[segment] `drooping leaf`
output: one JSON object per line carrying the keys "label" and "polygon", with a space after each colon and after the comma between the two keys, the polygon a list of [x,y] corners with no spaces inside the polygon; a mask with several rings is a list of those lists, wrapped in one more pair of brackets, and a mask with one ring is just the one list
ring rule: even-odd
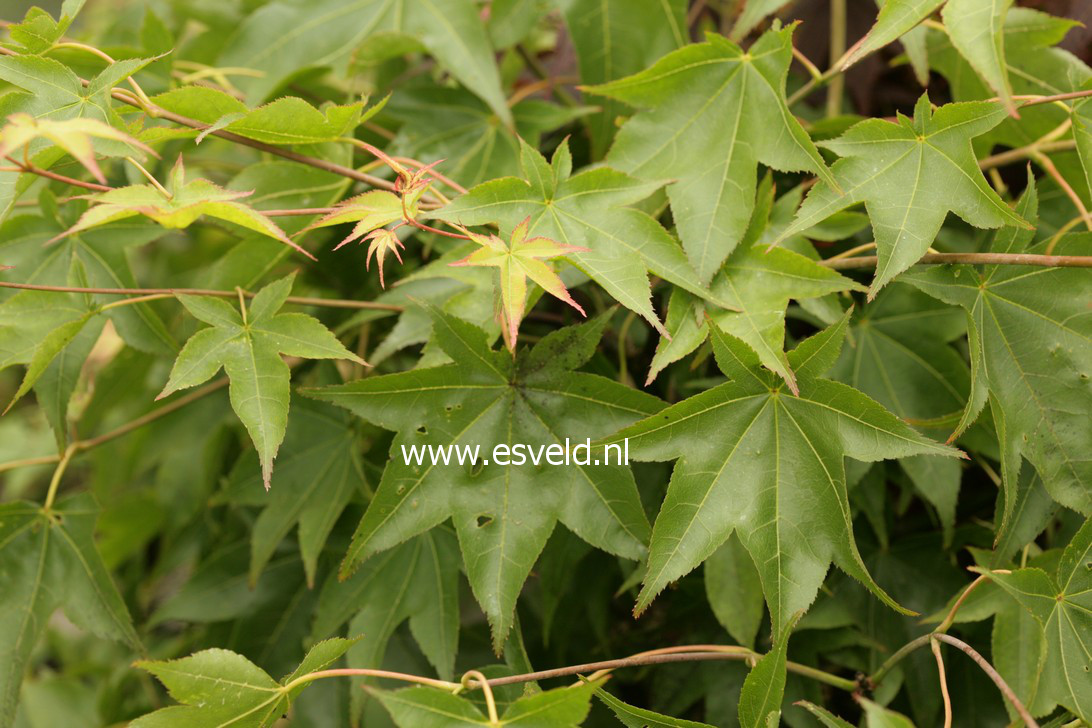
{"label": "drooping leaf", "polygon": [[335,523],[353,496],[363,488],[365,480],[356,445],[356,436],[343,414],[332,408],[313,402],[304,402],[293,407],[278,462],[278,488],[267,492],[260,487],[263,481],[260,468],[248,457],[239,460],[218,502],[265,506],[252,527],[250,581],[254,583],[280,543],[292,528],[298,526],[298,540],[309,587],[314,585],[317,560]]}
{"label": "drooping leaf", "polygon": [[[784,393],[784,383],[759,368],[757,354],[740,340],[713,327],[711,334],[718,365],[732,380],[681,402],[612,436],[607,442],[629,440],[631,458],[642,460],[678,460],[653,532],[647,572],[635,611],[641,612],[664,587],[708,558],[735,531],[757,566],[773,620],[775,640],[781,639],[792,614],[810,605],[832,561],[894,608],[899,608],[868,575],[855,544],[846,495],[844,456],[866,461],[917,454],[953,455],[955,451],[922,437],[868,397],[844,385],[820,377],[837,359],[847,324],[845,320],[804,342],[788,355],[800,385],[800,397]],[[808,533],[806,545],[799,534]]]}
{"label": "drooping leaf", "polygon": [[[590,357],[606,323],[606,316],[555,332],[515,358],[489,349],[483,332],[450,315],[432,309],[433,336],[454,364],[364,379],[347,384],[306,391],[311,396],[342,406],[383,428],[397,431],[378,491],[360,525],[341,569],[347,575],[368,558],[452,518],[471,585],[492,626],[494,648],[499,650],[511,628],[516,597],[533,564],[558,520],[591,544],[627,558],[643,557],[649,529],[629,469],[621,464],[594,464],[591,453],[580,454],[571,448],[660,409],[659,400],[599,376],[571,371]],[[546,465],[547,449],[553,447],[553,461],[563,465]],[[451,448],[447,463],[437,448]],[[565,464],[565,449],[570,449],[570,463]],[[511,449],[523,444],[522,453]],[[548,468],[540,477],[538,467]]]}
{"label": "drooping leaf", "polygon": [[499,279],[500,305],[500,320],[506,332],[506,342],[510,350],[515,351],[518,328],[525,311],[528,278],[542,287],[544,291],[568,304],[584,315],[584,309],[573,300],[563,282],[545,261],[580,252],[588,252],[587,248],[559,243],[543,236],[527,237],[531,221],[528,216],[514,228],[507,243],[495,235],[471,234],[472,241],[482,246],[463,259],[450,265],[457,266],[476,266],[496,268]]}
{"label": "drooping leaf", "polygon": [[242,728],[268,728],[286,712],[307,683],[296,681],[333,663],[355,642],[338,638],[316,644],[308,653],[296,671],[279,683],[243,656],[227,650],[212,648],[175,660],[138,662],[137,666],[151,673],[166,687],[172,698],[183,705],[167,707],[141,717],[131,723],[134,728],[165,728],[169,727],[198,728],[209,726],[238,726]]}
{"label": "drooping leaf", "polygon": [[527,695],[515,701],[493,722],[473,703],[461,696],[435,688],[420,686],[393,691],[371,690],[387,710],[398,728],[451,728],[484,726],[522,728],[578,728],[588,712],[594,684],[585,683]]}
{"label": "drooping leaf", "polygon": [[37,119],[28,113],[18,113],[8,117],[6,125],[0,129],[0,158],[9,156],[18,150],[27,147],[36,139],[44,139],[59,147],[82,164],[101,183],[105,184],[106,180],[96,160],[92,138],[106,139],[129,145],[155,155],[153,150],[129,135],[93,118],[76,118],[57,121],[49,119]]}
{"label": "drooping leaf", "polygon": [[1027,228],[1031,225],[1009,208],[986,181],[978,167],[970,140],[992,129],[1005,117],[1005,109],[997,103],[979,102],[947,104],[933,111],[926,93],[917,101],[913,120],[899,114],[897,123],[872,118],[857,124],[839,138],[821,144],[842,157],[831,169],[841,192],[821,181],[811,190],[790,227],[781,233],[780,240],[800,232],[855,203],[865,202],[877,244],[878,262],[869,297],[919,259],[933,242],[949,211],[978,228],[997,228],[1005,225]]}
{"label": "drooping leaf", "polygon": [[569,255],[570,260],[625,306],[641,315],[659,330],[664,331],[651,305],[647,270],[699,295],[707,295],[675,240],[653,219],[641,211],[623,206],[642,200],[660,186],[659,182],[645,183],[605,166],[571,175],[572,159],[567,143],[561,144],[550,163],[536,150],[524,144],[521,155],[525,179],[507,177],[478,185],[435,214],[435,218],[471,226],[495,222],[510,230],[530,215],[530,234],[590,249]]}
{"label": "drooping leaf", "polygon": [[941,6],[945,0],[884,0],[875,24],[866,36],[851,48],[842,66],[843,71],[862,58],[889,44],[911,30]]}
{"label": "drooping leaf", "polygon": [[29,658],[53,613],[59,608],[76,624],[96,634],[125,642],[134,650],[140,650],[140,643],[127,609],[97,551],[93,535],[97,508],[91,495],[81,494],[60,501],[49,509],[30,502],[14,501],[0,505],[0,581],[5,585],[0,591],[0,655],[4,666],[0,673],[0,724],[12,725],[20,688]]}
{"label": "drooping leaf", "polygon": [[807,133],[786,107],[784,88],[792,53],[792,27],[765,33],[747,52],[723,37],[711,33],[705,43],[690,45],[670,54],[642,73],[589,90],[645,109],[624,125],[607,158],[612,165],[643,180],[677,180],[668,186],[668,194],[684,248],[701,281],[707,284],[742,238],[753,211],[759,162],[784,171],[808,171],[819,175],[829,186],[838,187]]}
{"label": "drooping leaf", "polygon": [[151,185],[132,185],[90,195],[85,198],[95,203],[68,231],[57,238],[88,230],[112,222],[140,215],[147,217],[168,229],[187,228],[202,216],[217,218],[280,241],[314,260],[314,256],[294,242],[269,218],[238,201],[251,193],[226,190],[207,180],[198,178],[186,182],[183,161],[181,155],[170,175],[164,192]]}
{"label": "drooping leaf", "polygon": [[412,2],[381,0],[323,0],[303,6],[281,0],[269,4],[250,15],[238,29],[219,61],[222,66],[239,66],[262,71],[261,77],[240,79],[239,85],[252,100],[264,100],[302,66],[343,66],[353,53],[371,38],[380,34],[408,36],[419,42],[461,82],[488,103],[501,122],[510,126],[512,119],[504,97],[490,42],[474,3],[469,0],[416,0]]}
{"label": "drooping leaf", "polygon": [[[833,373],[835,378],[867,394],[904,420],[924,430],[937,439],[946,439],[959,418],[970,396],[970,374],[963,357],[949,342],[962,337],[966,330],[965,318],[959,310],[932,299],[910,287],[895,283],[863,308],[850,332],[851,345],[845,347]],[[947,538],[952,537],[962,470],[958,461],[932,456],[915,456],[900,460],[905,471],[919,491],[937,510]]]}
{"label": "drooping leaf", "polygon": [[[113,87],[148,64],[153,59],[134,59],[119,61],[107,67],[84,86],[79,76],[66,66],[55,60],[41,56],[3,55],[0,59],[0,80],[11,84],[26,92],[8,93],[1,97],[0,116],[7,117],[14,113],[25,113],[37,119],[60,121],[72,119],[93,119],[118,129],[124,128],[124,124],[112,106],[110,92]],[[16,200],[39,177],[27,173],[9,171],[0,173],[0,220],[6,218]],[[29,151],[30,160],[37,168],[48,169],[63,157],[63,150],[40,140],[31,144]],[[110,140],[96,142],[97,151],[103,154],[120,155],[131,154],[131,146]]]}
{"label": "drooping leaf", "polygon": [[861,697],[858,701],[863,710],[867,728],[915,728],[913,722],[902,714],[882,706],[875,702]]}
{"label": "drooping leaf", "polygon": [[[329,636],[349,622],[350,633],[363,635],[348,653],[348,662],[353,668],[381,668],[388,642],[398,626],[407,620],[420,648],[442,679],[452,679],[459,638],[458,545],[451,531],[441,528],[432,530],[366,561],[356,573],[344,581],[332,574],[323,587],[316,612],[313,633],[316,638]],[[387,594],[389,598],[374,601],[368,596],[380,593]]]}
{"label": "drooping leaf", "polygon": [[713,728],[707,724],[674,718],[649,710],[636,707],[625,703],[602,688],[595,688],[595,696],[610,709],[622,724],[628,728]]}
{"label": "drooping leaf", "polygon": [[1004,27],[1006,15],[1013,0],[947,0],[942,12],[944,23],[952,43],[997,94],[1010,112],[1015,110],[1004,48]]}
{"label": "drooping leaf", "polygon": [[740,725],[744,728],[766,728],[779,725],[782,701],[785,689],[786,675],[787,646],[790,633],[800,615],[794,615],[788,622],[770,652],[760,658],[748,674],[742,688],[738,709]]}
{"label": "drooping leaf", "polygon": [[229,379],[232,407],[248,430],[258,452],[264,486],[269,490],[273,463],[286,432],[289,403],[289,369],[281,354],[312,359],[348,359],[361,364],[366,363],[344,347],[334,335],[313,317],[298,313],[278,314],[293,285],[294,275],[270,284],[259,291],[245,311],[239,311],[221,299],[180,294],[178,298],[190,313],[210,326],[189,339],[179,354],[159,398],[206,382],[223,367]]}
{"label": "drooping leaf", "polygon": [[[913,271],[905,277],[906,282],[943,301],[966,309],[971,359],[972,393],[956,433],[963,431],[977,416],[989,398],[1001,452],[1004,499],[998,530],[1004,535],[1015,503],[1021,455],[1035,466],[1047,490],[1058,502],[1085,514],[1092,513],[1092,464],[1082,453],[1092,446],[1092,432],[1084,424],[1083,412],[1092,406],[1092,389],[1085,368],[1092,355],[1092,312],[1082,302],[1092,295],[1092,280],[1077,269],[1057,268],[1020,269],[1014,266],[990,265],[979,268],[968,266],[946,266]],[[989,249],[1000,254],[1030,251],[1031,233],[1006,227],[996,235]],[[1055,252],[1087,252],[1090,240],[1087,235],[1073,235],[1060,242]],[[1017,210],[1028,219],[1037,220],[1038,199],[1033,185],[1023,196]],[[1074,292],[1073,297],[1053,295],[1063,287]]]}
{"label": "drooping leaf", "polygon": [[[687,4],[682,0],[631,0],[625,3],[600,2],[596,0],[554,0],[562,9],[578,58],[581,82],[586,85],[604,84],[643,70],[662,56],[687,44]],[[595,157],[600,159],[615,135],[615,119],[624,112],[624,106],[613,100],[606,100],[601,111],[588,118]]]}
{"label": "drooping leaf", "polygon": [[851,724],[826,710],[820,706],[805,700],[795,702],[795,705],[804,708],[818,719],[825,728],[854,728]]}
{"label": "drooping leaf", "polygon": [[705,561],[703,574],[708,601],[719,622],[739,644],[749,647],[753,645],[764,615],[764,605],[759,574],[750,555],[742,545],[737,535],[732,535]]}

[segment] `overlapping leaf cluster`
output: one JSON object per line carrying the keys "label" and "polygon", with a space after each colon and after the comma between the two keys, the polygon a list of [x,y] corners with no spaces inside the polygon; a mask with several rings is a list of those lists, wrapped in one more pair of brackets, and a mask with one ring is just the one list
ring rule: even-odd
{"label": "overlapping leaf cluster", "polygon": [[[0,55],[0,465],[0,728],[47,725],[298,726],[746,726],[1080,725],[1092,721],[1092,525],[1092,68],[1061,44],[1075,23],[1008,0],[885,0],[867,34],[844,43],[845,2],[830,2],[831,60],[824,72],[804,54],[826,3],[554,0],[344,0],[143,4],[64,1],[57,15],[35,7],[4,27]],[[868,56],[883,88],[870,119],[853,115],[845,89]]]}

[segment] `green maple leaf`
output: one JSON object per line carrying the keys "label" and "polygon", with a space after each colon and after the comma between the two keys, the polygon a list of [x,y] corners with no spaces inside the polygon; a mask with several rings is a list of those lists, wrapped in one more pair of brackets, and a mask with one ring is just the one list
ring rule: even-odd
{"label": "green maple leaf", "polygon": [[784,91],[787,72],[792,59],[792,27],[765,33],[747,52],[721,36],[709,34],[705,43],[689,45],[666,56],[644,72],[588,90],[644,108],[622,127],[607,159],[610,164],[641,179],[675,180],[666,188],[684,249],[703,283],[709,281],[742,238],[754,207],[758,163],[786,171],[811,171],[831,186],[837,186],[813,142],[786,106]]}
{"label": "green maple leaf", "polygon": [[403,86],[386,107],[385,114],[401,123],[387,150],[391,154],[423,160],[444,160],[435,167],[448,177],[468,187],[487,180],[520,173],[520,139],[537,148],[543,134],[563,126],[592,112],[595,107],[577,107],[559,106],[540,98],[523,98],[511,107],[515,129],[502,125],[486,103],[467,90],[438,84],[430,79],[420,78]]}
{"label": "green maple leaf", "polygon": [[[790,299],[804,300],[847,290],[863,290],[858,284],[809,258],[805,253],[814,251],[806,241],[792,241],[801,252],[779,247],[774,249],[755,240],[770,236],[769,216],[781,202],[775,203],[772,181],[768,175],[761,183],[750,225],[741,243],[731,254],[711,284],[710,290],[718,299],[735,310],[725,310],[706,306],[702,300],[677,288],[673,290],[669,301],[666,325],[672,339],[661,339],[651,364],[646,385],[667,365],[689,354],[707,339],[709,318],[729,333],[744,341],[757,352],[763,365],[780,375],[795,392],[795,377],[784,353],[785,315]],[[812,229],[811,234],[821,235],[820,231]],[[791,192],[787,197],[790,203],[794,197]]]}
{"label": "green maple leaf", "polygon": [[847,386],[820,377],[838,358],[849,317],[802,343],[787,356],[799,382],[799,397],[786,393],[784,382],[760,368],[757,355],[745,343],[715,327],[710,330],[717,363],[731,381],[698,394],[617,433],[604,442],[629,441],[631,458],[641,460],[678,460],[653,530],[646,576],[635,610],[640,613],[666,585],[702,563],[735,531],[757,565],[774,627],[775,640],[780,638],[793,613],[810,605],[832,561],[892,607],[902,609],[871,579],[856,548],[846,491],[844,457],[867,461],[918,454],[954,455],[958,452],[924,438],[871,399]]}
{"label": "green maple leaf", "polygon": [[1086,520],[1064,551],[1054,573],[1034,567],[1004,572],[981,570],[1032,614],[1044,631],[1047,645],[1046,660],[1041,675],[1038,695],[1065,706],[1085,721],[1092,719],[1092,682],[1088,678],[1092,665],[1092,572],[1089,565],[1092,554],[1092,520]]}
{"label": "green maple leaf", "polygon": [[[1092,361],[1092,313],[1086,303],[1092,295],[1092,278],[1078,268],[1025,268],[992,264],[978,268],[963,265],[932,267],[907,274],[904,281],[947,303],[961,306],[966,310],[971,359],[972,393],[953,437],[965,431],[989,400],[1000,446],[1004,495],[997,537],[1005,535],[1017,497],[1021,457],[1027,458],[1035,467],[1053,499],[1086,515],[1092,512],[1092,463],[1086,455],[1092,446],[1092,431],[1087,427],[1087,412],[1092,411],[1092,387],[1089,383],[1087,362]],[[998,231],[989,251],[1003,253],[1040,252],[1044,245],[1030,246],[1033,232],[1008,228]],[[1089,254],[1088,235],[1069,235],[1060,240],[1053,250],[1059,254]],[[1028,220],[1037,220],[1038,196],[1032,181],[1016,210]]]}
{"label": "green maple leaf", "polygon": [[[57,121],[81,118],[93,119],[119,129],[126,127],[112,106],[111,89],[155,59],[132,59],[118,61],[108,66],[84,86],[80,77],[62,63],[42,56],[0,55],[0,80],[12,84],[23,91],[3,95],[0,105],[0,117],[6,117],[14,113],[26,113],[36,118]],[[6,217],[15,201],[39,176],[18,172],[0,172],[0,221]],[[38,139],[29,148],[30,161],[37,167],[47,169],[56,163],[64,154],[63,150]],[[133,149],[129,145],[111,140],[101,140],[95,144],[99,153],[120,156],[131,154]]]}
{"label": "green maple leaf", "polygon": [[910,32],[943,5],[942,15],[946,32],[953,45],[998,95],[1010,113],[1015,113],[1008,68],[1005,58],[1005,19],[1013,0],[911,0],[884,0],[874,27],[851,50],[841,68],[845,70],[862,58]]}
{"label": "green maple leaf", "polygon": [[696,294],[708,296],[675,240],[650,215],[624,206],[644,199],[662,184],[643,182],[604,166],[572,175],[572,159],[567,142],[561,143],[549,164],[537,150],[523,143],[521,157],[525,179],[507,177],[482,183],[432,215],[438,219],[465,225],[499,223],[502,228],[511,229],[529,216],[531,220],[529,234],[543,236],[566,244],[584,246],[590,250],[571,254],[567,257],[623,305],[641,315],[660,331],[664,331],[651,305],[647,270]]}
{"label": "green maple leaf", "polygon": [[[211,87],[201,86],[183,86],[155,96],[152,100],[159,107],[206,124],[212,129],[223,130],[269,144],[285,145],[314,144],[336,141],[351,133],[359,124],[375,115],[384,107],[386,99],[365,110],[366,99],[347,105],[327,105],[319,109],[300,98],[285,96],[253,109],[229,94]],[[144,132],[154,139],[197,137],[198,143],[208,135],[209,129],[168,129],[164,127],[151,127]]]}
{"label": "green maple leaf", "polygon": [[469,0],[320,0],[303,6],[281,0],[267,4],[248,16],[221,55],[218,65],[250,68],[262,71],[261,77],[239,79],[238,84],[251,99],[263,100],[303,67],[344,65],[370,37],[412,39],[418,48],[422,45],[465,86],[487,102],[497,119],[506,126],[512,126],[512,115],[507,105],[493,51],[476,5]]}
{"label": "green maple leaf", "polygon": [[333,665],[356,641],[335,637],[314,645],[294,672],[286,676],[279,682],[242,655],[223,649],[208,649],[180,659],[161,661],[141,661],[135,664],[155,676],[167,689],[172,698],[182,704],[161,709],[138,718],[130,724],[134,728],[197,728],[209,726],[236,726],[240,728],[268,728],[280,720],[308,683],[299,679]]}
{"label": "green maple leaf", "polygon": [[[604,84],[645,69],[662,56],[687,44],[687,3],[683,0],[630,0],[624,4],[602,2],[598,0],[571,0],[560,5],[579,63],[581,81],[585,84]],[[615,133],[617,117],[626,113],[624,105],[608,98],[601,109],[587,120],[592,139],[593,158],[601,159]]]}
{"label": "green maple leaf", "polygon": [[596,697],[611,710],[621,723],[628,728],[714,728],[708,724],[674,718],[649,710],[636,707],[628,704],[598,686],[595,690]]}
{"label": "green maple leaf", "polygon": [[[631,559],[643,558],[649,529],[629,467],[613,464],[541,466],[497,464],[491,450],[496,444],[524,444],[536,450],[601,437],[662,407],[658,399],[596,375],[571,371],[590,358],[606,324],[606,316],[552,333],[531,349],[513,356],[488,349],[484,331],[430,307],[434,340],[454,363],[306,391],[308,395],[342,406],[369,421],[397,433],[377,492],[358,528],[342,567],[343,575],[355,569],[361,562],[449,519],[453,521],[471,585],[492,626],[494,647],[499,650],[512,626],[517,595],[558,520],[594,546]],[[407,462],[405,453],[410,447],[481,445],[480,463]]]}
{"label": "green maple leaf", "polygon": [[153,150],[127,134],[93,118],[56,120],[38,119],[27,113],[17,113],[8,117],[8,122],[0,131],[0,158],[6,157],[21,148],[25,148],[38,139],[45,139],[61,148],[78,161],[100,182],[105,184],[106,180],[96,161],[92,138],[106,139],[133,146],[154,155]]}
{"label": "green maple leaf", "polygon": [[912,120],[900,114],[896,123],[871,118],[855,125],[840,137],[821,144],[842,157],[831,168],[841,192],[820,181],[809,193],[792,224],[778,237],[779,241],[804,230],[851,205],[864,201],[877,243],[878,263],[869,296],[873,297],[881,287],[914,264],[928,250],[950,211],[979,228],[996,228],[1006,225],[1029,228],[1029,223],[1011,210],[984,179],[974,155],[970,140],[994,128],[1005,116],[1005,109],[997,103],[977,102],[947,104],[933,111],[926,93],[919,97]]}
{"label": "green maple leaf", "polygon": [[270,284],[259,291],[247,309],[240,311],[221,299],[179,294],[178,299],[194,317],[211,325],[190,338],[177,356],[167,383],[157,399],[207,381],[223,367],[230,381],[229,393],[232,407],[248,430],[258,452],[265,488],[269,489],[273,463],[286,431],[289,405],[289,369],[280,354],[311,359],[348,359],[361,364],[366,363],[344,347],[333,334],[314,318],[299,313],[277,314],[291,290],[293,275]]}
{"label": "green maple leaf", "polygon": [[131,185],[85,196],[87,200],[95,203],[70,229],[55,239],[135,216],[144,216],[167,228],[180,229],[188,227],[202,216],[217,218],[278,240],[314,260],[314,256],[293,241],[270,219],[259,212],[236,201],[252,194],[252,192],[226,190],[205,179],[186,180],[183,161],[180,155],[163,190],[151,185]]}
{"label": "green maple leaf", "polygon": [[395,691],[369,690],[384,706],[398,728],[478,728],[484,726],[495,728],[505,727],[518,728],[576,728],[582,724],[590,709],[590,699],[596,684],[584,683],[525,695],[512,702],[494,723],[486,714],[466,698],[432,687],[413,687]]}
{"label": "green maple leaf", "polygon": [[297,524],[301,555],[309,587],[313,588],[318,558],[337,520],[352,498],[363,489],[365,482],[357,446],[356,432],[350,427],[347,414],[319,403],[305,402],[293,408],[277,464],[278,488],[267,493],[254,486],[262,483],[262,472],[251,458],[240,458],[230,475],[224,492],[213,502],[265,506],[252,526],[250,580],[253,585],[285,536]]}
{"label": "green maple leaf", "polygon": [[497,268],[500,285],[500,318],[506,334],[505,339],[509,350],[515,351],[518,328],[524,314],[527,297],[527,278],[531,279],[549,293],[586,315],[582,307],[574,301],[560,278],[544,261],[579,252],[587,252],[587,248],[563,244],[542,236],[528,237],[530,218],[525,218],[512,232],[508,243],[493,235],[471,234],[471,239],[482,247],[451,266],[476,266]]}
{"label": "green maple leaf", "polygon": [[33,503],[18,501],[0,504],[0,580],[5,586],[0,592],[0,655],[4,667],[0,672],[0,724],[12,726],[21,683],[31,653],[55,610],[61,606],[70,620],[97,635],[122,640],[138,651],[141,645],[127,610],[95,546],[93,533],[98,509],[89,493],[63,499],[49,509]]}
{"label": "green maple leaf", "polygon": [[[460,609],[460,568],[458,543],[451,529],[441,527],[420,535],[367,561],[350,578],[342,580],[336,572],[331,574],[322,588],[315,614],[312,638],[321,638],[336,633],[348,623],[348,633],[362,636],[349,651],[346,660],[349,667],[375,669],[382,668],[389,642],[403,623],[407,622],[415,642],[442,680],[453,680],[459,641]],[[366,694],[355,688],[350,699],[353,715],[359,715]],[[374,684],[375,680],[358,678],[353,685]],[[390,597],[376,600],[369,597],[379,592]]]}
{"label": "green maple leaf", "polygon": [[[949,342],[962,338],[966,331],[965,317],[959,309],[941,303],[907,285],[896,283],[863,308],[848,336],[853,346],[846,347],[832,372],[833,377],[867,394],[901,418],[925,430],[934,438],[944,440],[967,403],[970,387],[970,374],[963,357]],[[952,537],[962,471],[961,464],[946,457],[917,456],[900,460],[916,489],[936,508],[947,539]]]}

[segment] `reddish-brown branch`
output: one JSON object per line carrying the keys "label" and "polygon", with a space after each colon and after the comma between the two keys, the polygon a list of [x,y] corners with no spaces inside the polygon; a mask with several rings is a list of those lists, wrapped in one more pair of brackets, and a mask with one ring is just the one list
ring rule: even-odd
{"label": "reddish-brown branch", "polygon": [[[191,288],[104,288],[53,286],[21,283],[0,281],[0,288],[70,293],[85,293],[90,294],[135,296],[183,294],[233,298],[239,294],[235,291]],[[338,308],[369,309],[396,311],[401,311],[405,308],[399,305],[357,300],[289,296],[285,302],[301,305],[311,305]],[[252,298],[257,294],[243,291],[245,297]]]}
{"label": "reddish-brown branch", "polygon": [[936,633],[931,636],[937,640],[941,641],[956,647],[972,658],[994,683],[1002,693],[1011,703],[1028,728],[1039,728],[1038,724],[1020,700],[997,671],[985,658],[966,642],[946,634]]}
{"label": "reddish-brown branch", "polygon": [[[1092,256],[1075,256],[989,253],[936,253],[925,255],[916,263],[926,265],[951,264],[990,264],[1053,267],[1092,267]],[[874,268],[878,262],[877,256],[863,256],[858,257],[821,261],[822,265],[836,270],[849,269]]]}
{"label": "reddish-brown branch", "polygon": [[114,189],[108,186],[69,177],[37,167],[32,164],[26,164],[7,155],[6,160],[13,163],[14,167],[0,167],[0,171],[30,173],[46,178],[93,191],[104,192]]}

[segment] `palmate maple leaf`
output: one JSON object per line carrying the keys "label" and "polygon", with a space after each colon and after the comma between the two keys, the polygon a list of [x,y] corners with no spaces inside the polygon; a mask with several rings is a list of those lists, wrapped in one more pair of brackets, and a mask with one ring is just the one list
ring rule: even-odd
{"label": "palmate maple leaf", "polygon": [[547,292],[568,304],[586,316],[585,311],[571,296],[559,276],[544,261],[575,252],[588,252],[587,248],[561,243],[543,236],[528,237],[531,217],[527,217],[515,227],[507,244],[496,235],[470,234],[471,239],[483,247],[451,265],[497,267],[500,279],[500,316],[508,349],[514,352],[519,324],[524,315],[527,296],[527,277],[538,284]]}
{"label": "palmate maple leaf", "polygon": [[82,197],[96,204],[84,213],[75,225],[49,242],[54,242],[70,235],[109,223],[140,215],[147,217],[167,228],[177,229],[186,228],[203,215],[226,221],[278,240],[315,261],[314,256],[289,238],[284,231],[271,220],[257,211],[236,201],[251,195],[253,191],[236,191],[224,189],[207,180],[199,178],[186,182],[184,166],[181,155],[169,175],[166,186],[161,190],[151,185],[132,185]]}
{"label": "palmate maple leaf", "polygon": [[926,93],[916,102],[913,119],[900,114],[894,123],[879,118],[860,121],[838,138],[819,144],[842,157],[830,168],[841,192],[821,180],[809,193],[791,225],[781,232],[774,245],[819,223],[851,205],[864,202],[877,243],[878,264],[869,295],[869,300],[887,283],[918,261],[935,239],[950,211],[977,228],[1030,227],[1029,223],[1013,211],[989,185],[978,166],[970,140],[995,128],[1006,116],[1005,108],[997,102],[948,103],[934,110]]}
{"label": "palmate maple leaf", "polygon": [[0,159],[21,148],[27,149],[30,143],[38,139],[46,139],[64,150],[81,164],[101,183],[105,184],[106,180],[96,160],[91,137],[121,142],[140,149],[154,156],[159,157],[154,150],[131,136],[107,124],[91,118],[79,118],[63,120],[37,119],[28,113],[17,113],[9,116],[6,124],[0,131]]}

